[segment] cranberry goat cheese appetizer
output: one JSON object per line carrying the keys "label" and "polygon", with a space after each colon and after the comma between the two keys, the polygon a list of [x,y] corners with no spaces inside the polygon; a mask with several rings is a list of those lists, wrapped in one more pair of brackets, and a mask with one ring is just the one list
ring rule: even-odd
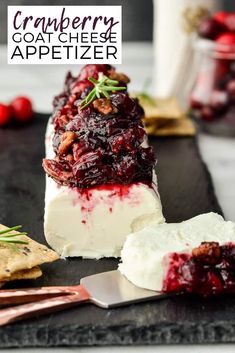
{"label": "cranberry goat cheese appetizer", "polygon": [[62,257],[77,256],[88,258],[118,257],[127,235],[131,232],[131,226],[133,222],[140,218],[142,223],[154,213],[157,222],[163,222],[162,208],[157,188],[157,181],[154,169],[156,162],[152,148],[148,146],[146,134],[142,123],[143,111],[137,100],[130,97],[127,92],[128,76],[118,73],[109,65],[87,65],[81,71],[78,77],[67,76],[63,93],[54,98],[54,112],[49,121],[46,136],[46,157],[43,161],[43,166],[46,172],[45,220],[44,227],[47,241]]}

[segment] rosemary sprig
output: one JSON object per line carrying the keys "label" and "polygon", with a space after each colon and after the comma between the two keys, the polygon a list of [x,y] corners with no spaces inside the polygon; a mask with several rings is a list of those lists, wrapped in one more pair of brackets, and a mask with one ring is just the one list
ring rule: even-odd
{"label": "rosemary sprig", "polygon": [[17,230],[21,228],[22,227],[20,224],[19,226],[15,226],[4,230],[0,231],[0,245],[1,243],[6,244],[28,244],[28,242],[22,240],[16,239],[15,238],[22,235],[27,235],[27,233],[26,232],[12,233],[9,234],[9,232]]}
{"label": "rosemary sprig", "polygon": [[146,92],[142,92],[138,94],[137,93],[137,98],[139,98],[142,103],[146,103],[154,107],[154,106],[158,105],[157,104],[154,98],[147,93]]}
{"label": "rosemary sprig", "polygon": [[142,91],[136,95],[140,100],[143,105],[145,103],[155,107],[157,104],[155,99],[147,92],[150,84],[151,83],[151,79],[149,78],[147,78],[144,84]]}
{"label": "rosemary sprig", "polygon": [[83,109],[93,102],[97,97],[98,99],[102,96],[108,98],[110,97],[109,92],[113,92],[117,91],[124,90],[127,88],[125,87],[116,86],[119,84],[119,81],[110,79],[102,73],[99,73],[99,77],[98,80],[94,79],[93,77],[89,77],[88,80],[93,83],[94,87],[91,91],[80,103],[81,109]]}

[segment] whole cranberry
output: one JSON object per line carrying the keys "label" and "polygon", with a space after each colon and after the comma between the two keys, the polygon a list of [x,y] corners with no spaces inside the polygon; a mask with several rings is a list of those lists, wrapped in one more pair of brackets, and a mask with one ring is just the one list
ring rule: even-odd
{"label": "whole cranberry", "polygon": [[110,97],[112,103],[118,110],[118,111],[135,120],[141,119],[144,113],[142,108],[138,103],[136,100],[121,92],[111,94]]}
{"label": "whole cranberry", "polygon": [[221,24],[214,19],[212,18],[207,18],[203,20],[202,21],[199,25],[198,29],[198,33],[200,37],[208,39],[215,39],[222,31]]}
{"label": "whole cranberry", "polygon": [[11,114],[10,107],[4,104],[0,103],[0,127],[7,125],[10,121],[11,117]]}
{"label": "whole cranberry", "polygon": [[105,64],[89,64],[85,66],[84,66],[80,72],[78,79],[79,81],[84,80],[89,78],[87,77],[94,77],[96,80],[98,77],[98,73],[101,72],[107,75],[109,69],[110,71],[111,67],[112,66]]}
{"label": "whole cranberry", "polygon": [[215,120],[215,115],[213,109],[209,106],[204,106],[201,110],[201,118],[206,121],[210,122],[214,120]]}
{"label": "whole cranberry", "polygon": [[213,19],[217,21],[219,23],[224,26],[226,18],[227,18],[228,14],[227,12],[221,11],[219,12],[218,12],[213,15]]}
{"label": "whole cranberry", "polygon": [[229,82],[228,83],[226,87],[226,89],[230,98],[233,100],[235,100],[235,79],[234,79]]}
{"label": "whole cranberry", "polygon": [[76,93],[77,95],[81,95],[84,91],[91,87],[93,87],[93,85],[89,80],[85,79],[83,80],[79,80],[74,82],[71,87],[71,93],[74,94]]}
{"label": "whole cranberry", "polygon": [[235,33],[227,32],[224,33],[220,35],[216,38],[216,42],[219,44],[226,45],[235,45]]}
{"label": "whole cranberry", "polygon": [[225,107],[227,107],[226,106],[228,102],[228,96],[227,92],[220,90],[214,90],[211,95],[210,104],[211,107],[215,110],[219,111]]}
{"label": "whole cranberry", "polygon": [[232,14],[228,14],[225,20],[225,24],[228,30],[228,31],[235,32],[235,13],[230,13]]}
{"label": "whole cranberry", "polygon": [[24,96],[17,96],[11,103],[11,109],[14,117],[17,121],[22,122],[27,122],[32,119],[33,115],[33,110],[32,103],[30,99]]}

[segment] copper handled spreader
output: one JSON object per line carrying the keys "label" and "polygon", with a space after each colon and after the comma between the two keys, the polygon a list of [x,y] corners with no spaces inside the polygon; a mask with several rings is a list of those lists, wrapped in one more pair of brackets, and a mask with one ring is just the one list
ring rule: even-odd
{"label": "copper handled spreader", "polygon": [[159,292],[142,289],[135,286],[126,279],[118,270],[102,273],[86,277],[81,280],[81,284],[76,286],[67,286],[49,287],[33,288],[14,290],[0,290],[0,305],[11,305],[22,304],[15,306],[8,307],[0,310],[0,326],[6,325],[13,322],[32,317],[36,315],[40,315],[58,311],[77,305],[81,303],[89,302],[103,308],[112,308],[138,302],[164,298],[170,296]]}

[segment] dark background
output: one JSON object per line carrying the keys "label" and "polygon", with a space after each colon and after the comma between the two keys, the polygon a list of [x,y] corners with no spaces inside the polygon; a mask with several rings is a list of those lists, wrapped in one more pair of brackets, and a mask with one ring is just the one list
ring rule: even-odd
{"label": "dark background", "polygon": [[[152,41],[153,9],[153,0],[0,0],[0,43],[5,43],[7,40],[7,5],[123,5],[123,41]],[[235,10],[235,0],[221,0],[222,6],[227,10]],[[206,4],[207,0],[205,0]],[[171,0],[176,1],[178,0]]]}

